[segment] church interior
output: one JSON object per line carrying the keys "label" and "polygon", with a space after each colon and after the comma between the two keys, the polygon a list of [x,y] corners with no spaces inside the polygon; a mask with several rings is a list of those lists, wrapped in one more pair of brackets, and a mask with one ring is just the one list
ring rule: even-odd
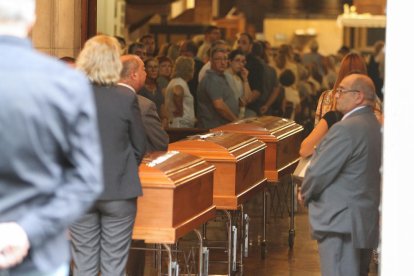
{"label": "church interior", "polygon": [[[309,70],[306,82],[312,89],[309,102],[300,110],[283,105],[283,112],[270,112],[251,117],[241,118],[231,123],[212,128],[180,128],[164,127],[169,136],[168,151],[148,154],[139,168],[144,196],[138,199],[138,209],[126,275],[310,275],[321,275],[317,243],[311,239],[308,218],[308,210],[297,202],[297,188],[300,183],[293,175],[300,159],[299,150],[303,139],[312,131],[317,101],[323,91],[332,88],[336,76],[323,78],[320,74],[313,77]],[[379,61],[376,70],[381,82],[376,95],[384,104],[384,57],[387,22],[387,0],[255,0],[37,0],[37,22],[30,35],[35,49],[57,58],[70,57],[76,59],[86,41],[97,34],[123,38],[125,54],[130,45],[137,42],[145,35],[151,35],[155,48],[154,56],[163,51],[173,62],[179,55],[179,48],[183,41],[192,40],[198,47],[204,42],[206,29],[210,26],[219,27],[221,39],[232,49],[237,48],[240,34],[246,33],[263,43],[269,62],[278,74],[284,72],[277,66],[285,44],[293,49],[292,61],[311,51],[313,43],[317,42],[317,52],[325,57],[324,70],[338,73],[343,49],[363,56],[369,71],[370,62]],[[381,275],[381,247],[373,251],[369,275]]]}

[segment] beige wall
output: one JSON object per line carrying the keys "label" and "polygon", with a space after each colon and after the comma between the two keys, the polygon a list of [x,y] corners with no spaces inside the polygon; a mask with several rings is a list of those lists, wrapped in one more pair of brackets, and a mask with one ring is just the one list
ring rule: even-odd
{"label": "beige wall", "polygon": [[337,24],[335,19],[328,20],[324,19],[317,20],[315,19],[311,20],[301,19],[264,19],[264,33],[265,39],[269,41],[274,47],[284,43],[292,43],[295,36],[295,31],[299,29],[306,31],[310,28],[316,31],[316,36],[296,36],[296,41],[302,42],[304,44],[314,37],[316,38],[319,44],[319,51],[323,54],[331,54],[336,53],[338,49],[342,46],[343,35],[342,30]]}
{"label": "beige wall", "polygon": [[80,50],[81,36],[81,0],[37,0],[37,21],[32,32],[32,38],[34,46],[39,50],[43,52],[57,57],[68,56],[76,57]]}

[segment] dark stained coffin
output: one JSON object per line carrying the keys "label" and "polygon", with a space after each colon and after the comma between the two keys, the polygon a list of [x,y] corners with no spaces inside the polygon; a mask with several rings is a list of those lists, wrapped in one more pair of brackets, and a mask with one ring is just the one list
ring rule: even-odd
{"label": "dark stained coffin", "polygon": [[275,182],[282,176],[293,172],[296,167],[299,160],[299,151],[302,138],[303,127],[291,120],[273,116],[264,116],[242,119],[211,130],[214,131],[222,131],[236,133],[240,133],[253,136],[266,143],[265,162],[265,175],[268,181]]}
{"label": "dark stained coffin", "polygon": [[214,205],[216,205],[217,209],[234,210],[261,189],[266,180],[264,173],[264,168],[265,144],[254,137],[241,134],[233,133],[214,132],[203,135],[198,135],[173,143],[169,144],[169,150],[176,150],[200,156],[215,166],[216,170],[214,174]]}
{"label": "dark stained coffin", "polygon": [[213,203],[213,178],[214,166],[199,157],[185,153],[173,151],[174,152],[158,152],[152,153],[146,156],[139,168],[139,173],[143,190],[143,196],[139,197],[137,201],[138,206],[136,219],[133,231],[133,239],[143,239],[147,243],[165,243],[170,244],[174,243],[181,237],[210,219],[215,217],[215,207]]}

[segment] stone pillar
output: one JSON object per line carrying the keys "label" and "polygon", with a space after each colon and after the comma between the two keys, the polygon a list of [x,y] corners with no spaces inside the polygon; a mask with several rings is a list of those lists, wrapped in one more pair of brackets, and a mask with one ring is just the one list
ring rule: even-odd
{"label": "stone pillar", "polygon": [[36,9],[37,13],[37,21],[34,27],[31,35],[34,46],[39,50],[45,53],[59,58],[65,56],[76,57],[81,49],[81,0],[37,0],[37,5]]}

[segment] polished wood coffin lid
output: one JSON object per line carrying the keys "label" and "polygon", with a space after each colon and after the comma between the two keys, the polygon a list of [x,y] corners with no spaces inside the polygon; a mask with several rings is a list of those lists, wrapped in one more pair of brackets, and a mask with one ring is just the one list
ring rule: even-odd
{"label": "polished wood coffin lid", "polygon": [[138,208],[133,233],[133,239],[142,239],[149,243],[166,243],[170,244],[174,243],[181,237],[210,219],[215,217],[215,207],[213,203],[213,172],[216,168],[204,160],[200,157],[176,151],[171,151],[167,152],[157,152],[146,155],[139,168],[139,173],[143,191],[143,195],[137,199]]}
{"label": "polished wood coffin lid", "polygon": [[242,133],[247,135],[251,135],[266,143],[266,157],[265,174],[269,181],[277,181],[281,175],[292,172],[296,166],[299,159],[299,151],[302,138],[303,127],[291,120],[273,116],[262,116],[243,119],[212,129],[212,131],[223,131],[235,133]]}
{"label": "polished wood coffin lid", "polygon": [[210,161],[215,161],[219,162],[228,161],[236,161],[237,159],[241,159],[259,150],[263,149],[267,146],[254,137],[250,137],[242,134],[219,131],[212,132],[202,135],[195,135],[174,143],[169,143],[169,150],[178,150],[200,156]]}
{"label": "polished wood coffin lid", "polygon": [[245,201],[258,191],[262,186],[266,179],[264,175],[264,156],[266,145],[254,137],[237,133],[219,132],[212,132],[204,135],[195,135],[169,145],[169,150],[176,150],[200,156],[216,166],[216,170],[214,174],[214,203],[218,209],[226,209],[235,210]]}

